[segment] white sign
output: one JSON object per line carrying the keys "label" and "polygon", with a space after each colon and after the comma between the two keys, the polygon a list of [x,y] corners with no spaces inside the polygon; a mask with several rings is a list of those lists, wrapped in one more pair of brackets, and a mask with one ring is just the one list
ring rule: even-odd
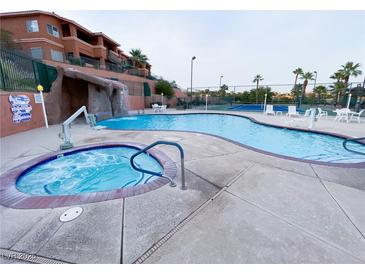
{"label": "white sign", "polygon": [[34,94],[34,97],[35,103],[40,104],[42,103],[42,99],[40,94]]}
{"label": "white sign", "polygon": [[13,114],[13,123],[18,123],[28,121],[31,119],[31,115],[32,107],[30,104],[30,100],[28,96],[24,95],[10,95],[9,97],[9,101],[11,105],[11,110]]}

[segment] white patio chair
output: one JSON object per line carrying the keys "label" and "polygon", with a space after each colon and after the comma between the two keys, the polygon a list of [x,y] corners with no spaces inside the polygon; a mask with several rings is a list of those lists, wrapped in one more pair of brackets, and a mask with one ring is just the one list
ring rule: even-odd
{"label": "white patio chair", "polygon": [[273,109],[273,105],[266,105],[266,107],[265,114],[268,115],[275,115],[275,113]]}
{"label": "white patio chair", "polygon": [[311,109],[307,109],[305,112],[304,117],[310,117],[311,111]]}
{"label": "white patio chair", "polygon": [[159,105],[158,104],[154,104],[153,103],[152,108],[154,111],[155,112],[159,112],[161,109]]}
{"label": "white patio chair", "polygon": [[337,109],[334,111],[336,114],[335,121],[337,121],[341,122],[343,120],[347,122],[349,121],[349,115],[351,112],[351,110],[346,108],[341,108],[343,109]]}
{"label": "white patio chair", "polygon": [[349,121],[350,119],[350,121],[354,120],[358,122],[359,124],[360,122],[360,117],[364,111],[364,109],[362,110],[361,111],[357,113],[355,112],[351,112],[350,117]]}
{"label": "white patio chair", "polygon": [[324,111],[320,108],[318,108],[317,120],[318,120],[322,117],[324,116],[327,120],[328,114],[328,112],[326,111]]}
{"label": "white patio chair", "polygon": [[160,110],[162,112],[168,111],[167,110],[167,105],[161,105]]}
{"label": "white patio chair", "polygon": [[289,117],[295,116],[297,117],[301,116],[298,114],[300,113],[296,111],[296,106],[288,106],[288,113],[285,115]]}

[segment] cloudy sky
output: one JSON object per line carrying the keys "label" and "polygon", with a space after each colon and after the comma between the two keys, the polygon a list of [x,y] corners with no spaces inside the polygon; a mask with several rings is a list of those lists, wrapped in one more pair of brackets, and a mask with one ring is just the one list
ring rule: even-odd
{"label": "cloudy sky", "polygon": [[[194,87],[219,86],[219,76],[224,75],[223,83],[230,85],[250,85],[254,75],[261,74],[264,78],[263,84],[280,84],[293,82],[292,70],[300,65],[305,71],[318,71],[318,82],[330,82],[329,76],[347,61],[360,62],[365,74],[365,11],[359,11],[64,11],[54,10],[57,14],[74,20],[92,31],[101,31],[120,43],[123,50],[128,53],[131,48],[141,48],[151,61],[153,73],[169,80],[174,80],[183,88],[190,87],[190,60],[194,54],[197,58],[194,62]],[[364,76],[364,75],[353,80],[362,81]]]}

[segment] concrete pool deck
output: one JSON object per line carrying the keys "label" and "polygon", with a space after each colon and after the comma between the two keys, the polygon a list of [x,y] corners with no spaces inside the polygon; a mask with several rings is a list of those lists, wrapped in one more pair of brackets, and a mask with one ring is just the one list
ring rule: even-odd
{"label": "concrete pool deck", "polygon": [[[156,190],[132,197],[80,205],[84,210],[80,217],[68,223],[60,223],[59,216],[68,208],[30,209],[13,209],[0,206],[0,263],[34,262],[99,263],[324,263],[365,263],[365,168],[342,168],[311,164],[283,159],[258,153],[218,138],[202,134],[182,132],[92,130],[85,124],[74,124],[71,131],[75,146],[105,142],[135,142],[145,144],[158,140],[176,141],[183,146],[186,154],[185,166],[188,190],[183,190],[166,185]],[[57,151],[61,142],[57,136],[61,126],[55,125],[48,129],[42,128],[6,137],[1,139],[1,174],[29,160],[52,151]],[[365,136],[365,123],[336,123],[330,119],[317,122],[314,129],[329,131],[355,137]],[[242,113],[261,121],[281,125],[286,125],[287,117],[273,117],[255,113]],[[158,150],[163,151],[179,165],[179,155],[175,148],[159,145]],[[180,176],[179,171],[176,181],[180,187]],[[166,113],[186,113],[186,112],[170,111]],[[230,112],[238,115],[242,112]]]}

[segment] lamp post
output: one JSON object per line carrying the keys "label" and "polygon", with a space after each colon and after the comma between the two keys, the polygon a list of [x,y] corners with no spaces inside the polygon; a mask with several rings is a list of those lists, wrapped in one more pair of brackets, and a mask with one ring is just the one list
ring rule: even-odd
{"label": "lamp post", "polygon": [[206,103],[205,109],[207,112],[208,100],[208,96],[210,95],[206,94],[205,97],[205,102],[206,100],[205,104]]}
{"label": "lamp post", "polygon": [[161,107],[163,104],[163,95],[165,94],[161,93]]}
{"label": "lamp post", "polygon": [[42,107],[44,119],[46,127],[46,128],[50,127],[48,126],[48,122],[47,115],[45,105],[43,94],[43,90],[44,90],[43,86],[39,84],[37,87],[37,90],[40,94]]}
{"label": "lamp post", "polygon": [[266,109],[267,97],[267,93],[265,93],[264,102],[263,112],[265,113]]}
{"label": "lamp post", "polygon": [[[315,76],[313,90],[314,95],[316,94],[314,93],[315,91],[317,79],[317,71],[314,71]],[[317,99],[318,105],[320,103],[320,99],[318,95],[318,101]]]}
{"label": "lamp post", "polygon": [[317,71],[314,71],[315,77],[314,81],[314,85],[313,89],[314,91],[316,87],[317,77]]}
{"label": "lamp post", "polygon": [[221,88],[221,84],[222,78],[225,76],[222,75],[220,76],[219,89]]}
{"label": "lamp post", "polygon": [[193,96],[193,89],[192,91],[193,83],[193,62],[196,58],[194,55],[191,59],[191,86],[190,84],[191,90],[191,96]]}

